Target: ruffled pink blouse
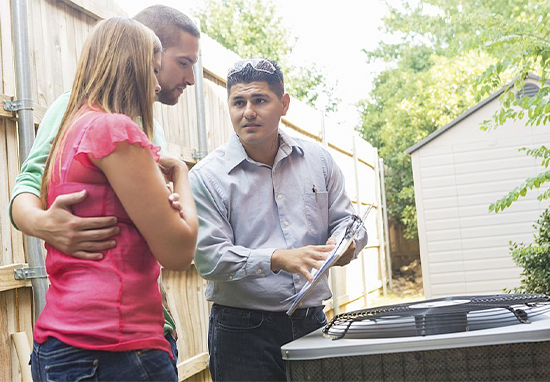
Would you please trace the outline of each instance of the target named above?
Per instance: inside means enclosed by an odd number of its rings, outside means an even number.
[[[51,284],[46,296],[46,305],[35,325],[34,340],[42,344],[50,335],[69,345],[86,349],[112,351],[122,351],[142,349],[159,349],[167,351],[171,355],[170,346],[164,337],[163,329],[164,321],[161,298],[157,281],[160,269],[144,238],[130,219],[102,171],[93,164],[89,157],[102,158],[115,151],[119,141],[139,145],[150,152],[154,160],[158,161],[160,148],[152,144],[142,130],[126,115],[104,113],[84,108],[69,132],[53,169],[47,197],[50,206],[57,196],[86,189],[88,194],[84,202],[71,207],[76,216],[90,217],[117,216],[120,232],[116,237],[117,244],[115,248],[103,252],[104,258],[99,261],[82,260],[66,255],[47,243],[46,267]]]

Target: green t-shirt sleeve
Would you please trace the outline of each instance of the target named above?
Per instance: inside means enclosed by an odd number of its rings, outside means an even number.
[[[165,336],[170,333],[173,333],[176,329],[176,325],[174,320],[167,309],[163,305],[163,312],[165,321],[164,326],[164,334]]]
[[[155,120],[154,121],[153,139],[153,143],[161,147],[160,152],[162,154],[166,154],[167,152],[167,145],[164,131],[162,126]]]
[[[22,193],[30,193],[39,197],[42,178],[44,172],[45,164],[53,142],[56,136],[69,101],[70,96],[70,92],[66,92],[56,99],[52,105],[47,110],[39,127],[34,143],[28,156],[22,165],[20,174],[17,176],[15,186],[12,192],[9,208],[9,213],[10,219],[15,228],[17,228],[12,217],[12,204],[15,197]]]

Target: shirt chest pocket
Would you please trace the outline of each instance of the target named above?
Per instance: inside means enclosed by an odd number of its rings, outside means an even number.
[[[306,192],[303,197],[304,199],[304,209],[308,226],[308,230],[315,235],[320,234],[324,236],[328,233],[328,191],[317,191],[315,192]]]

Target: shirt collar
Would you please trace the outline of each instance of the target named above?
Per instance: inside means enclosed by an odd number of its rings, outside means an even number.
[[[226,147],[225,158],[226,170],[228,174],[245,160],[253,162],[248,156],[236,133],[233,132],[228,141]],[[276,156],[276,162],[284,157],[288,156],[295,152],[300,155],[304,155],[303,147],[295,140],[279,128],[280,144],[279,150]]]

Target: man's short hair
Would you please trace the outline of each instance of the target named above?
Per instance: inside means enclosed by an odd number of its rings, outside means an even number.
[[[228,71],[227,82],[227,91],[229,96],[232,86],[240,83],[267,82],[270,89],[272,91],[280,98],[284,95],[284,79],[282,71],[278,63],[270,60],[258,58],[240,60]]]
[[[170,48],[178,43],[179,35],[176,31],[178,29],[188,33],[195,37],[200,38],[200,32],[196,25],[188,16],[177,10],[168,6],[162,5],[154,5],[146,8],[134,16],[134,19],[140,22],[154,31],[161,41],[164,49]]]

